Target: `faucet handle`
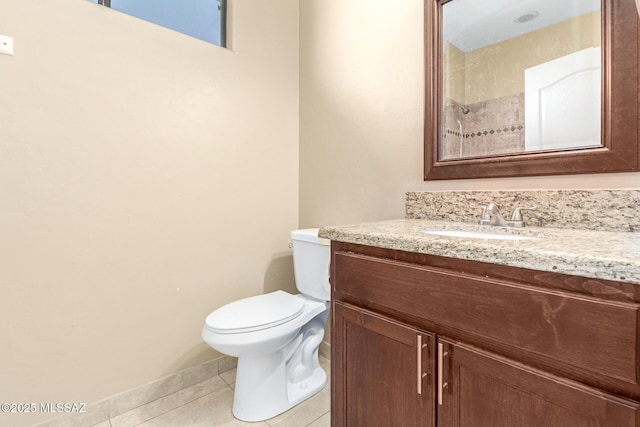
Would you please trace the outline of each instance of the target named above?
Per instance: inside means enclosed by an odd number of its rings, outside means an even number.
[[[526,210],[536,210],[538,206],[535,206],[531,207],[516,207],[513,212],[512,214],[511,221],[517,221],[521,222],[523,221],[523,217],[522,216],[521,211]]]
[[[470,208],[477,209],[482,209],[482,217],[484,217],[486,216],[486,212],[488,205],[471,205]]]
[[[490,216],[489,216],[487,211],[488,205],[472,205],[471,208],[478,209],[482,209],[482,211],[479,223],[481,225],[486,225],[490,223]]]

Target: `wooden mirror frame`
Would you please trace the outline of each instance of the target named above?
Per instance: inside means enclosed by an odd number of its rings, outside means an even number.
[[[450,160],[440,160],[438,155],[443,93],[441,64],[442,50],[442,6],[452,0],[425,0],[425,105],[424,128],[424,180],[435,180],[526,176],[638,171],[640,167],[640,102],[639,81],[640,37],[639,14],[634,0],[602,0],[602,98],[601,115],[602,119],[601,134],[602,147],[541,153],[531,153]]]

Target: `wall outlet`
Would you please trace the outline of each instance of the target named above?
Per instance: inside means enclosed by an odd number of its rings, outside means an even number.
[[[0,35],[0,54],[13,55],[13,37],[8,36]]]

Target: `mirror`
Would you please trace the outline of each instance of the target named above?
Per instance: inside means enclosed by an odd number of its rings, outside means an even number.
[[[638,16],[635,0],[524,0],[517,2],[506,0],[425,0],[425,180],[624,171],[638,171]]]
[[[128,14],[165,27],[186,34],[222,47],[226,47],[226,0],[183,0],[179,1],[171,0],[88,0],[90,1]]]
[[[441,105],[443,121],[439,137],[439,160],[478,157],[536,151],[600,146],[601,28],[600,0],[526,0],[515,2],[508,0],[456,0],[442,5],[442,81],[444,98]]]

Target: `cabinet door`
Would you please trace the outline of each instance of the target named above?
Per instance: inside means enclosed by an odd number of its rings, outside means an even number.
[[[435,426],[435,386],[434,382],[435,340],[433,335],[361,309],[334,301],[333,307],[332,348],[332,427],[390,427]]]
[[[640,425],[638,403],[622,399],[590,387],[549,374],[467,345],[458,343],[438,337],[438,376],[437,381],[438,427],[540,427],[628,427]]]

